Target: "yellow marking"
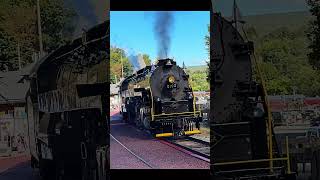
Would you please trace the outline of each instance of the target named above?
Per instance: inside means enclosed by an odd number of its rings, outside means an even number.
[[[235,161],[229,162],[215,163],[213,164],[214,166],[225,165],[242,164],[249,163],[266,162],[271,161],[273,162],[274,161],[286,161],[287,159],[287,157],[283,157],[285,158],[281,158],[265,159],[250,160],[242,161]]]
[[[201,134],[201,131],[199,130],[194,130],[192,131],[185,131],[185,133],[183,134],[187,135],[200,134]]]
[[[255,57],[254,58],[254,62],[257,68],[258,73],[261,80],[262,88],[264,93],[265,99],[265,101],[267,105],[268,121],[268,136],[269,144],[268,142],[269,150],[269,159],[273,159],[273,147],[272,130],[272,117],[270,109],[270,105],[267,97],[268,97],[267,93],[266,88],[264,77],[263,78],[262,72],[258,63]],[[273,161],[270,161],[270,171],[273,172]]]
[[[191,87],[190,78],[188,78],[189,87],[190,87],[192,91],[193,101],[193,105],[194,117],[195,115],[195,106],[196,108],[195,103],[195,97],[193,92],[193,88]],[[189,75],[189,77],[190,77],[190,76]]]
[[[150,85],[149,91],[150,89],[151,101],[151,116],[152,120],[151,118],[152,122],[154,119],[153,104],[153,97],[151,87]]]
[[[173,133],[164,133],[160,134],[156,134],[156,137],[169,137],[173,136]]]
[[[289,174],[291,174],[290,159],[289,147],[288,136],[286,136],[286,149],[287,153],[286,151],[287,155],[287,167],[288,169],[287,170]]]
[[[196,113],[196,103],[194,93],[193,94],[193,89],[191,88],[192,89],[193,103],[193,107],[194,117]],[[191,84],[190,85],[191,87]]]

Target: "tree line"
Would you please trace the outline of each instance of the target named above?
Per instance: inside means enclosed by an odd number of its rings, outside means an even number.
[[[133,74],[134,70],[133,65],[129,58],[128,54],[121,48],[113,46],[111,46],[110,53],[110,80],[112,84],[119,82],[121,77],[125,78]],[[189,74],[190,78],[189,80],[192,87],[194,91],[209,91],[209,84],[206,80],[207,76],[207,69],[209,69],[205,67],[197,70],[193,70],[192,68],[187,68],[185,73]],[[151,61],[150,56],[146,54],[142,54],[142,56],[146,65],[151,65]],[[122,65],[123,67],[123,75],[121,74],[122,72]]]
[[[33,62],[35,58],[33,58],[39,51],[39,45],[37,19],[37,1],[33,0],[1,0],[0,3],[0,71],[11,71],[19,69],[19,59],[22,67],[23,67]],[[48,53],[69,41],[71,41],[76,25],[74,23],[74,19],[77,18],[77,14],[74,9],[65,5],[63,0],[57,0],[53,1],[49,0],[41,0],[40,3],[41,15],[40,13],[43,41],[44,51]]]
[[[246,27],[245,30],[247,37],[255,43],[255,53],[265,78],[267,91],[269,95],[274,95],[303,94],[307,96],[316,96],[320,94],[320,50],[319,46],[320,40],[319,21],[320,13],[320,5],[314,1],[309,0],[310,10],[314,17],[312,21],[306,24],[302,24],[297,28],[291,28],[283,26],[263,35],[260,35],[253,26]],[[258,79],[257,74],[255,74],[255,78]]]
[[[134,70],[133,64],[132,63],[129,58],[129,56],[125,51],[125,50],[119,47],[113,46],[111,46],[110,51],[110,81],[113,85],[114,84],[121,81],[120,80],[121,78],[125,78],[133,74]],[[147,66],[151,64],[151,60],[149,55],[145,54],[142,54],[143,59],[145,63]],[[123,71],[123,75],[122,73]]]
[[[306,24],[302,24],[297,28],[291,28],[284,26],[267,33],[260,34],[253,25],[244,25],[244,31],[248,40],[254,41],[255,51],[255,55],[259,65],[265,78],[266,88],[269,95],[286,95],[295,93],[298,94],[303,94],[307,96],[320,96],[320,15],[320,3],[316,0],[307,0],[311,13],[313,17],[311,21]],[[205,37],[208,54],[210,53],[208,48],[210,43],[209,38],[209,34]],[[253,67],[254,79],[258,80],[259,78],[256,71],[256,67]],[[208,79],[210,79],[210,73],[208,73]],[[208,28],[208,34],[211,31]]]

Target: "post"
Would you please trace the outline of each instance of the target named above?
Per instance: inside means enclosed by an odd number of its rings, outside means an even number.
[[[21,66],[21,59],[20,48],[20,44],[18,41],[17,47],[18,59],[19,69],[20,71],[22,67]]]
[[[237,25],[237,11],[236,0],[234,0],[234,4],[233,11],[234,15],[235,29],[238,30]]]
[[[41,0],[37,0],[37,20],[38,28],[39,42],[39,46],[40,50],[39,48],[40,54],[40,59],[43,55],[43,50],[42,35],[41,23],[40,8],[40,3],[39,1]]]
[[[123,75],[123,64],[122,55],[120,55],[121,59],[121,80],[124,76]]]
[[[290,159],[289,143],[288,137],[287,135],[286,138],[286,149],[287,153],[286,151],[287,155],[287,168],[288,174],[291,174]]]

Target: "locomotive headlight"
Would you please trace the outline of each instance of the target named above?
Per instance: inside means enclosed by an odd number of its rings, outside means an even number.
[[[174,76],[169,76],[168,81],[168,82],[172,84],[176,81],[175,80]]]

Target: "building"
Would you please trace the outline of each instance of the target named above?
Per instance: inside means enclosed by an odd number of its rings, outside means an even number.
[[[27,78],[30,71],[33,66],[33,63],[25,68],[19,71],[15,71],[1,72],[0,75],[0,155],[10,155],[11,152],[16,150],[18,151],[26,149],[26,144],[27,120],[27,115],[25,111],[25,106],[26,102],[25,100],[26,94],[29,88],[29,84]]]
[[[113,111],[118,110],[120,108],[120,104],[121,102],[120,103],[119,89],[119,85],[117,84],[110,84],[110,112]]]

